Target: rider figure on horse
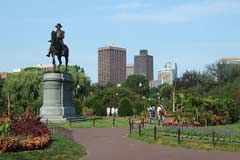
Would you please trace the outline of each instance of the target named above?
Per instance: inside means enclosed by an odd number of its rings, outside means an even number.
[[[57,29],[55,32],[57,38],[60,43],[62,50],[62,55],[64,55],[64,47],[65,45],[63,41],[65,33],[62,29],[61,31],[62,25],[59,23],[55,26]],[[49,53],[45,56],[50,57],[50,54],[51,52],[49,48]]]

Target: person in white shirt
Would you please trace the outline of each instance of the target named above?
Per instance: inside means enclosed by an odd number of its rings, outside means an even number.
[[[157,109],[157,113],[158,121],[160,118],[160,112],[161,108],[160,105],[158,105]]]
[[[110,107],[108,107],[106,108],[107,112],[107,118],[109,118],[110,114]]]
[[[115,108],[113,107],[112,106],[111,111],[112,117],[116,116],[115,115]]]
[[[149,106],[148,110],[149,114],[149,117],[152,118],[152,108],[153,107]]]

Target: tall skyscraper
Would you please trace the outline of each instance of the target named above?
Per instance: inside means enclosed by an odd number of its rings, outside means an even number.
[[[98,49],[98,82],[100,86],[106,86],[108,83],[117,84],[124,82],[126,79],[126,49],[117,47],[109,46],[105,47],[102,47]]]
[[[168,84],[173,84],[173,82],[177,77],[177,64],[175,63],[170,62],[164,65],[166,66],[164,68],[159,70],[158,73],[158,80],[161,81],[161,84],[167,83]]]
[[[141,51],[140,49],[140,55],[138,55],[134,56],[134,73],[137,74],[142,74],[146,76],[149,81],[153,80],[153,56],[149,55],[148,56],[148,51],[146,49],[142,49]]]

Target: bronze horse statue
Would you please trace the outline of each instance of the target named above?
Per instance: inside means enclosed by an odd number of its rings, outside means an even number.
[[[65,58],[65,65],[66,65],[65,69],[66,73],[68,69],[68,61],[69,53],[69,49],[65,43],[63,48],[61,44],[61,43],[57,37],[56,33],[57,32],[53,31],[51,33],[51,40],[49,41],[51,44],[49,50],[49,52],[52,57],[52,63],[54,67],[54,71],[56,68],[55,56],[57,56],[59,63],[58,68],[60,71],[60,67],[62,63],[62,60],[61,59],[63,55]]]

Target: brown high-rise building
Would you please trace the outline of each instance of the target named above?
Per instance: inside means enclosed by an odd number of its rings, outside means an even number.
[[[102,47],[98,49],[98,82],[100,86],[106,86],[108,83],[117,84],[124,82],[126,79],[126,49],[116,47],[109,46],[105,47]]]
[[[148,56],[148,51],[144,49],[142,50],[140,50],[140,55],[138,55],[134,56],[134,73],[137,74],[141,74],[146,76],[149,81],[153,80],[153,56],[149,55]]]

